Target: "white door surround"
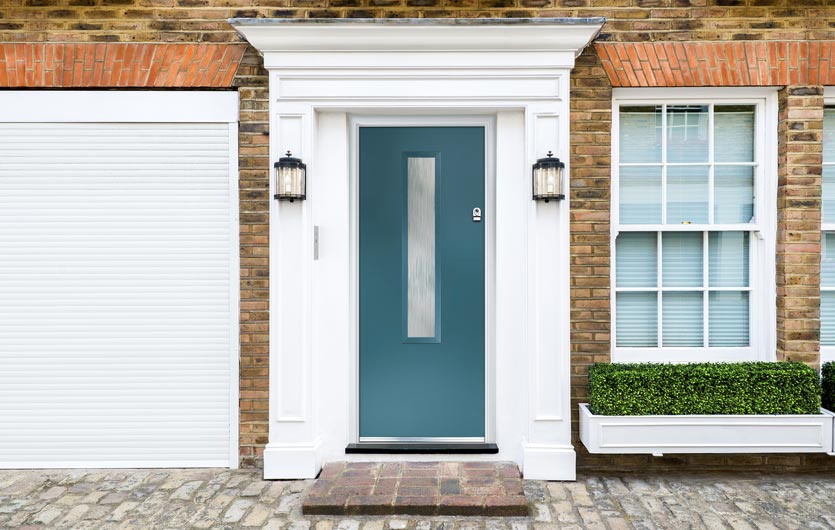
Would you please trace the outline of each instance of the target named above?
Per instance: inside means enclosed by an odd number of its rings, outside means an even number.
[[[272,201],[270,213],[270,440],[265,450],[265,478],[315,478],[324,461],[405,458],[398,455],[345,455],[346,444],[357,441],[356,414],[356,272],[354,250],[356,234],[352,131],[356,124],[380,119],[410,122],[430,119],[442,124],[467,119],[495,122],[495,147],[486,166],[495,168],[495,194],[483,213],[495,222],[487,240],[494,245],[494,276],[488,275],[488,369],[488,441],[498,444],[498,455],[408,455],[409,460],[496,459],[517,461],[528,479],[574,480],[575,454],[571,442],[569,324],[569,201],[538,203],[531,200],[531,165],[550,149],[568,163],[569,141],[569,74],[576,56],[599,33],[603,19],[522,19],[320,20],[233,19],[231,24],[262,53],[269,73],[271,162],[289,150],[308,164],[308,200],[291,203]],[[314,259],[313,228],[318,227],[318,259]]]

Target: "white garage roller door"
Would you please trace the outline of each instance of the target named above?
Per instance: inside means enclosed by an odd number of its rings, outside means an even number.
[[[59,93],[0,93],[0,467],[77,467],[236,466],[238,303],[237,233],[237,96],[230,93],[67,92]]]

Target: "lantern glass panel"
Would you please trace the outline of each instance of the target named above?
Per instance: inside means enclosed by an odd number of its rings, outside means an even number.
[[[276,197],[280,199],[301,199],[305,198],[305,184],[306,172],[304,167],[294,166],[278,166],[275,170],[275,189]]]
[[[543,164],[533,170],[533,188],[534,198],[540,199],[561,199],[563,196],[563,177],[564,167],[558,163],[556,164]]]

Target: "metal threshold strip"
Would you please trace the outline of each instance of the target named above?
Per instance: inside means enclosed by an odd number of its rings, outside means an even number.
[[[345,454],[498,454],[498,447],[495,443],[473,442],[430,442],[364,442],[348,444],[345,450]]]

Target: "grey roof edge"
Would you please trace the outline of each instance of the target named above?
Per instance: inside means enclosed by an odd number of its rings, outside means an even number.
[[[231,25],[248,26],[273,25],[326,24],[336,25],[365,24],[401,26],[504,26],[521,25],[552,25],[556,26],[589,25],[603,25],[606,21],[606,17],[586,17],[584,18],[316,18],[312,19],[304,18],[231,18],[227,20]]]

